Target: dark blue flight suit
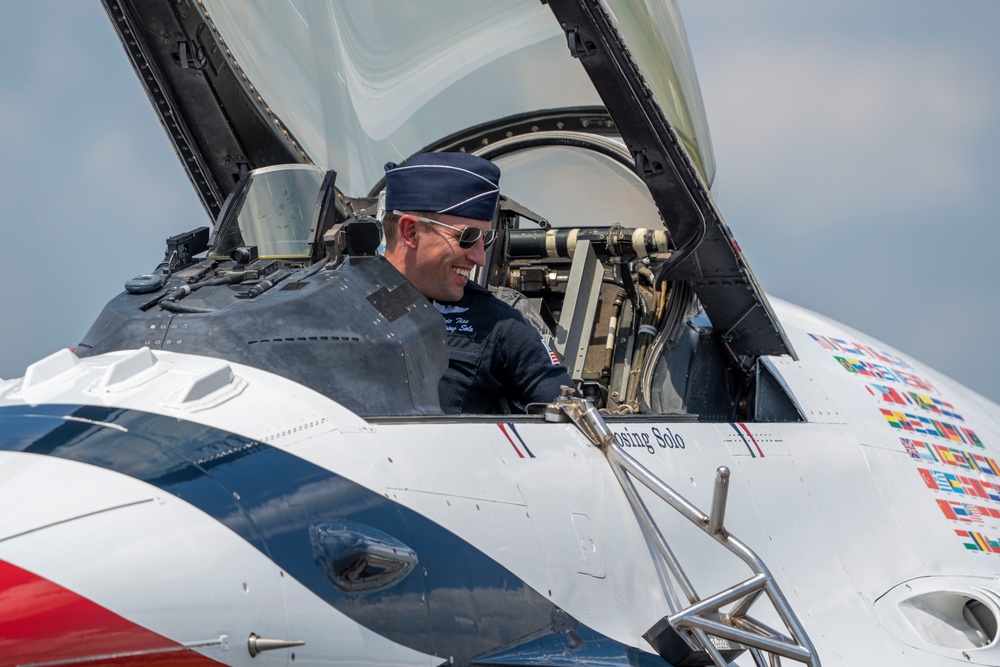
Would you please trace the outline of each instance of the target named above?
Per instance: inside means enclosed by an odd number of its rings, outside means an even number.
[[[433,302],[445,319],[449,352],[449,367],[439,384],[440,402],[443,413],[504,414],[523,411],[528,402],[549,402],[560,395],[562,385],[575,387],[565,369],[560,366],[543,343],[537,330],[516,310],[474,283],[469,283],[461,300],[453,303]]]

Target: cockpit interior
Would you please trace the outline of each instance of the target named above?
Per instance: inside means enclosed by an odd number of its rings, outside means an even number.
[[[435,150],[473,150],[502,168],[502,196],[496,222],[499,237],[475,279],[524,314],[559,358],[584,396],[609,416],[718,421],[798,421],[803,416],[763,357],[749,362],[734,353],[706,315],[688,281],[671,279],[671,270],[684,250],[675,246],[609,115],[596,110],[512,120],[428,148]],[[248,171],[228,196],[209,238],[207,227],[169,239],[163,262],[150,274],[130,280],[124,293],[110,303],[78,347],[83,355],[142,346],[214,356],[279,373],[324,394],[368,418],[418,417],[439,414],[435,387],[448,360],[441,317],[379,254],[381,241],[379,196],[383,183],[374,184],[368,197],[348,198],[336,188],[336,173],[314,165],[288,164]],[[530,122],[527,133],[509,130]]]
[[[139,12],[131,2],[110,2],[107,11],[214,225],[168,238],[163,261],[150,272],[128,280],[125,292],[111,301],[77,347],[80,356],[141,347],[206,355],[266,370],[291,379],[370,419],[442,419],[436,386],[448,362],[441,315],[379,255],[383,164],[427,151],[464,151],[492,160],[500,167],[502,201],[495,223],[499,235],[475,280],[520,310],[533,323],[585,396],[612,419],[732,421],[801,421],[804,414],[770,359],[795,353],[709,193],[716,168],[697,82],[677,8],[671,3],[606,2],[597,10],[569,0],[417,3],[307,3],[305,12],[267,1],[157,0]]]

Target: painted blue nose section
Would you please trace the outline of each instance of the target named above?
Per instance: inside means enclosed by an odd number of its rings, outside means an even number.
[[[453,659],[455,664],[546,664],[667,665],[659,656],[639,652],[583,626],[500,564],[438,524],[354,482],[274,447],[214,428],[138,411],[86,406],[0,407],[0,449],[52,456],[106,468],[152,484],[211,515],[270,558],[279,567],[351,619],[390,640],[425,653]]]

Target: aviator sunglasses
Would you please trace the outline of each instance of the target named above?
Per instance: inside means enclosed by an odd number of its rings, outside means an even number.
[[[440,226],[447,228],[457,233],[459,237],[459,244],[460,248],[467,249],[472,248],[482,237],[484,250],[490,247],[496,240],[496,231],[492,229],[483,229],[476,227],[467,227],[462,229],[434,220],[396,210],[392,212],[398,216],[406,215],[414,218],[422,222]]]

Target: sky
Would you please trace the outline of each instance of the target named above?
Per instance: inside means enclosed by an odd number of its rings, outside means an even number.
[[[1000,319],[997,261],[1000,155],[1000,5],[996,0],[906,0],[801,2],[794,0],[680,0],[709,120],[718,170],[712,193],[765,291],[871,334],[1000,403],[1000,366],[992,347]],[[99,1],[32,0],[6,9],[0,32],[0,208],[0,267],[0,378],[19,377],[30,362],[79,341],[103,305],[133,276],[152,270],[162,256],[165,237],[210,223],[138,82]]]
[[[875,337],[941,371],[996,402],[1000,402],[1000,362],[994,349],[1000,322],[1000,270],[996,255],[1000,242],[1000,44],[996,37],[1000,6],[995,0],[956,0],[947,3],[913,0],[796,2],[792,0],[680,0],[680,5],[701,87],[719,169],[712,194],[766,292],[828,316]]]

